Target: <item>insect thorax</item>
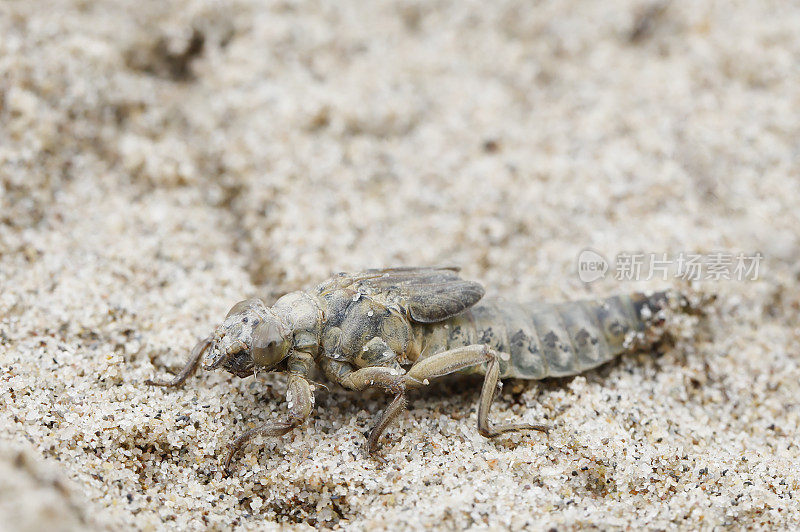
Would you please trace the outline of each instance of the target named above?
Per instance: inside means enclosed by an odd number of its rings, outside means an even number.
[[[315,296],[303,291],[295,291],[287,294],[278,299],[272,307],[273,311],[278,314],[293,331],[293,348],[316,356],[319,350],[323,318],[322,306]]]
[[[401,358],[407,352],[412,338],[411,326],[400,310],[393,307],[380,300],[360,293],[354,290],[341,289],[323,295],[326,313],[322,336],[325,355],[336,360],[349,362],[359,367],[393,365],[398,354]]]

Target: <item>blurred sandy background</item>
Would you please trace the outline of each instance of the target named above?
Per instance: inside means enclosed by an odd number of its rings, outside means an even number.
[[[0,2],[0,529],[260,529],[275,523],[350,528],[634,528],[791,527],[800,524],[798,210],[800,203],[800,4],[788,2],[648,2],[643,0],[522,2],[93,2]],[[223,479],[219,469],[226,442],[246,428],[285,411],[281,377],[239,378],[205,372],[175,393],[144,387],[143,379],[179,369],[193,343],[211,330],[235,301],[313,286],[335,271],[390,265],[456,264],[493,294],[512,298],[556,300],[675,284],[602,281],[585,286],[575,274],[577,254],[588,245],[609,257],[621,252],[760,252],[765,256],[758,281],[705,283],[699,289],[719,295],[705,334],[684,336],[664,354],[630,356],[583,376],[508,387],[493,409],[494,418],[550,422],[554,432],[484,440],[476,431],[477,385],[438,388],[432,397],[420,396],[383,443],[384,466],[362,458],[363,433],[386,400],[380,395],[321,392],[310,425],[280,440],[259,439],[238,459],[236,475]]]

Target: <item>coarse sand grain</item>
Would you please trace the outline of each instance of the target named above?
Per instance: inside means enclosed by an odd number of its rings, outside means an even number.
[[[311,527],[355,529],[792,529],[800,526],[800,266],[800,31],[800,4],[790,2],[566,1],[437,2],[59,1],[0,3],[0,528],[11,530],[212,530]],[[179,391],[146,387],[143,380],[178,370],[197,339],[209,333],[235,301],[311,287],[336,271],[395,265],[455,264],[497,297],[553,301],[678,286],[676,279],[619,280],[614,269],[596,283],[582,283],[576,272],[577,255],[588,247],[611,259],[622,253],[762,255],[757,280],[701,280],[694,289],[717,298],[702,324],[680,329],[671,348],[628,356],[574,378],[508,383],[492,409],[494,418],[551,423],[551,434],[512,434],[490,442],[476,433],[477,381],[445,382],[413,397],[407,414],[389,430],[380,452],[385,464],[364,458],[365,432],[386,401],[382,394],[320,389],[310,423],[280,439],[258,438],[235,460],[235,474],[224,478],[220,465],[230,438],[285,411],[283,376],[262,374],[242,380],[221,372],[202,372]]]

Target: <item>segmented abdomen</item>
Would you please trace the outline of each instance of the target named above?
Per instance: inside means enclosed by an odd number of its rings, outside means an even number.
[[[445,349],[474,344],[486,344],[499,351],[510,355],[510,360],[501,362],[501,376],[530,379],[574,375],[602,364],[631,349],[634,345],[639,344],[659,312],[667,303],[667,293],[659,292],[648,296],[638,293],[600,299],[548,304],[537,303],[521,304],[497,300],[485,300],[463,313],[446,321],[425,326],[422,335],[423,350],[421,356],[425,357]],[[484,368],[476,368],[472,371],[482,372]]]

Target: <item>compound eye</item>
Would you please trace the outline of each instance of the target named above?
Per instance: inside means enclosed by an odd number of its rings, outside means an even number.
[[[280,333],[279,325],[272,320],[268,319],[265,319],[254,329],[253,340],[252,346],[256,349],[260,349],[274,347],[277,343],[281,341],[282,337]]]
[[[263,319],[254,330],[252,344],[252,355],[256,364],[265,367],[271,367],[283,360],[288,353],[289,344],[288,339],[283,336],[280,323],[272,319]]]

